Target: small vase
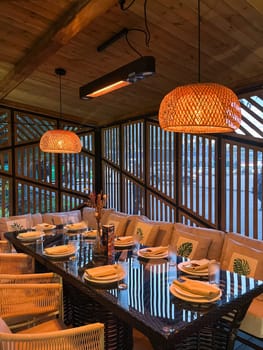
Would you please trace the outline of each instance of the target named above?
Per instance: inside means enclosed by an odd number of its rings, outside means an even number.
[[[103,255],[103,248],[101,240],[101,224],[100,220],[97,220],[97,235],[94,243],[93,252],[94,258],[102,257]]]

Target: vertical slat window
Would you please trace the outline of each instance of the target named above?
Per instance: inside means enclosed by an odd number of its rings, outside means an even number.
[[[110,127],[112,128],[103,129],[102,132],[103,133],[102,140],[103,140],[102,153],[103,158],[114,164],[117,166],[121,165],[120,164],[120,128],[118,127]]]
[[[148,147],[148,157],[149,161],[148,165],[149,173],[146,174],[149,176],[149,185],[156,190],[161,193],[172,199],[175,199],[175,174],[175,156],[176,152],[175,141],[176,133],[167,132],[163,131],[159,126],[152,124],[147,124]]]
[[[179,166],[182,184],[180,195],[182,206],[190,210],[203,219],[215,225],[218,219],[216,215],[217,211],[216,193],[217,173],[217,168],[216,159],[217,151],[216,140],[211,137],[206,137],[186,134],[182,134],[182,138],[181,151],[180,166]]]
[[[129,214],[140,215],[144,215],[145,213],[145,200],[144,202],[145,195],[145,191],[143,187],[138,184],[127,177],[125,175],[124,179],[122,187],[123,187],[124,210],[124,212],[125,212]]]
[[[56,173],[56,158],[54,154],[47,153],[41,152],[38,145],[33,146],[28,146],[20,147],[16,149],[16,174],[17,176],[26,178],[43,183],[51,185],[55,185],[57,176]]]
[[[1,203],[0,210],[0,216],[2,217],[12,215],[12,199],[10,195],[9,197],[9,193],[12,192],[12,184],[11,179],[3,176],[0,176],[0,205]]]
[[[10,146],[11,144],[11,123],[10,114],[9,110],[7,110],[0,108],[0,148]]]
[[[150,192],[148,192],[147,195],[147,206],[148,212],[147,210],[147,215],[151,220],[164,221],[171,222],[175,222],[175,210],[174,206],[169,204],[164,200],[158,196],[156,196]]]
[[[144,181],[144,157],[145,153],[144,146],[144,122],[134,122],[136,123],[127,124],[123,126],[123,167],[125,171],[129,173],[133,176],[142,181]]]
[[[79,196],[62,193],[62,211],[68,211],[72,209],[73,208],[77,208],[82,202],[83,201]]]
[[[103,180],[103,192],[107,194],[107,207],[112,208],[114,208],[119,211],[120,209],[121,198],[120,197],[121,193],[120,192],[120,171],[119,171],[112,167],[107,164],[107,163],[103,162],[103,175],[104,173]]]
[[[46,188],[40,188],[35,185],[27,183],[28,182],[17,181],[16,187],[17,189],[17,214],[22,215],[20,214],[29,213],[42,212],[42,213],[50,211],[55,211],[58,209],[56,205],[57,201],[57,194],[55,190],[51,190]]]
[[[223,146],[223,159],[225,159],[225,163],[223,167],[224,189],[223,198],[222,215],[224,219],[224,227],[229,231],[238,232],[253,238],[262,239],[263,222],[262,219],[262,167],[263,151],[258,147],[247,147],[235,142],[225,142]]]

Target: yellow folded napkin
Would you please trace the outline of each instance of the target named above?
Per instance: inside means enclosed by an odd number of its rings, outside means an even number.
[[[97,235],[97,230],[92,230],[84,232],[84,235],[88,237],[96,237]]]
[[[44,229],[42,230],[52,228],[55,226],[47,223],[40,223],[42,224],[37,224],[36,227],[36,229],[40,230]]]
[[[174,280],[173,283],[183,291],[185,291],[184,290],[193,294],[196,294],[200,296],[200,295],[209,299],[215,298],[216,297],[220,294],[220,290],[218,288],[211,285],[205,282],[188,279],[184,277],[182,277],[180,281],[178,280]]]
[[[113,278],[124,271],[121,265],[115,264],[113,265],[106,265],[88,269],[85,270],[86,275],[90,278],[93,279],[107,278],[109,279]]]
[[[120,236],[115,240],[115,244],[124,244],[133,243],[134,241],[133,236]]]
[[[44,249],[45,253],[49,255],[61,255],[73,253],[72,254],[75,252],[75,247],[72,245],[61,245],[59,246],[55,246],[47,248]]]
[[[76,230],[74,229],[84,229],[88,226],[87,225],[85,221],[82,221],[80,222],[66,225],[66,228],[70,230],[72,229]]]
[[[167,251],[168,253],[168,247],[166,246],[161,246],[157,247],[153,247],[140,250],[140,254],[145,257],[148,257],[161,255],[166,253]]]
[[[34,238],[39,237],[43,235],[43,232],[39,231],[27,231],[29,232],[21,233],[17,236],[20,238]]]
[[[205,259],[201,259],[199,260],[192,260],[187,263],[186,262],[183,266],[185,270],[194,271],[203,271],[208,270],[208,265],[210,261],[211,260]]]

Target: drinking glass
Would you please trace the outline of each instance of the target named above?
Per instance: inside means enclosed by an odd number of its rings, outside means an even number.
[[[127,262],[122,262],[124,263],[119,264],[122,268],[125,273],[124,277],[123,274],[123,273],[120,269],[120,272],[118,272],[118,276],[117,287],[119,290],[124,290],[128,288],[127,279]]]
[[[208,279],[210,284],[214,284],[218,286],[220,283],[220,262],[213,260],[214,261],[210,261],[208,265]]]
[[[169,266],[176,266],[177,264],[177,251],[175,246],[170,244],[168,246],[168,258]]]

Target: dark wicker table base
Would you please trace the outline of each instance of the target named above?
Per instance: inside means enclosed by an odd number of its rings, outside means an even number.
[[[64,296],[64,319],[66,324],[71,324],[75,327],[90,323],[97,322],[105,323],[105,350],[132,350],[133,346],[132,329],[131,327],[119,319],[111,312],[107,310],[93,299],[70,285],[64,284],[63,290]]]

